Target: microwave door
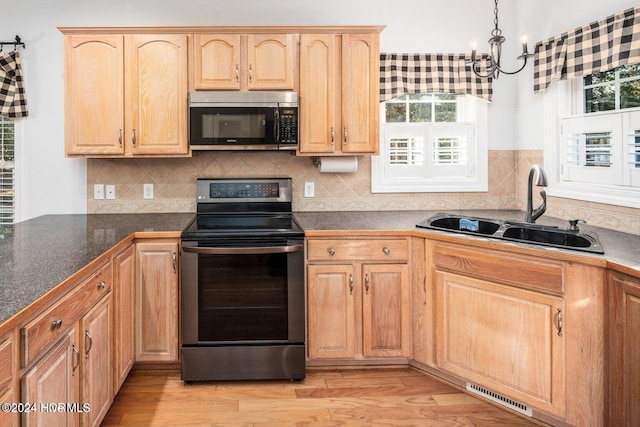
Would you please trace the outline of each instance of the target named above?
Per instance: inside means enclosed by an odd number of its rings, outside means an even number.
[[[272,146],[278,144],[276,135],[277,129],[277,109],[272,107],[262,107],[248,106],[226,107],[190,107],[190,143],[193,149],[201,148],[208,149],[257,149],[264,146]]]

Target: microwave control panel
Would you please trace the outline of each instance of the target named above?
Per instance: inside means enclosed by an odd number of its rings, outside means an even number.
[[[298,108],[293,107],[280,108],[280,143],[295,144],[297,143],[297,136],[298,122],[297,124]]]

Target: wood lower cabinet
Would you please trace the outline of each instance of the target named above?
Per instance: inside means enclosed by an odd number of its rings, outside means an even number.
[[[377,360],[410,357],[411,343],[409,267],[407,263],[408,239],[361,239],[309,239],[307,249],[309,265],[307,269],[308,321],[308,350],[310,360]]]
[[[80,329],[82,346],[80,351],[82,384],[80,390],[80,402],[84,405],[89,405],[90,410],[81,412],[81,426],[99,426],[110,406],[114,395],[113,388],[113,308],[112,295],[108,294],[80,320]]]
[[[124,382],[134,363],[135,359],[135,282],[136,278],[135,261],[135,246],[132,244],[113,257],[114,275],[113,293],[114,297],[114,394],[118,391]]]
[[[31,426],[49,427],[54,426],[79,426],[78,412],[68,411],[60,411],[56,408],[40,407],[40,405],[55,405],[59,403],[80,404],[80,364],[82,359],[78,342],[78,327],[73,327],[64,334],[51,350],[22,377],[22,402],[37,405],[36,411],[23,412],[22,425],[26,427]]]
[[[608,411],[608,425],[615,426],[637,426],[640,415],[640,279],[616,272],[609,272],[609,304],[610,312],[608,353],[610,357],[609,366],[609,391],[610,395]]]
[[[564,415],[564,341],[562,337],[562,323],[560,317],[564,310],[564,301],[560,298],[437,270],[435,295],[437,308],[436,323],[437,367],[479,385],[523,403],[540,407],[558,415]]]
[[[379,33],[371,34],[302,34],[300,38],[300,154],[314,155],[323,154],[333,155],[376,154],[379,150],[378,134],[379,96]]]
[[[209,33],[205,34],[194,34],[193,38],[194,62],[194,90],[287,90],[291,91],[297,89],[297,60],[298,34],[248,34]]]
[[[15,354],[15,346],[12,334],[0,337],[0,404],[11,404],[19,401],[17,394],[18,388],[14,383],[15,378],[14,375],[17,365]],[[19,413],[10,411],[0,411],[0,427],[15,427],[19,426],[20,420]]]
[[[136,331],[136,362],[179,362],[178,299],[178,241],[174,239],[149,239],[136,241],[136,305],[135,309]]]
[[[95,33],[85,34],[62,27],[65,41],[65,152],[67,156],[104,157],[122,157],[138,155],[161,156],[188,155],[187,128],[187,97],[188,85],[187,62],[187,34],[133,34]]]

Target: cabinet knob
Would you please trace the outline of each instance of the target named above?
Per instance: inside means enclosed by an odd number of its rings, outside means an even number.
[[[384,247],[382,250],[384,254],[389,255],[390,253],[390,249],[388,247]]]
[[[328,248],[327,252],[331,255],[334,255],[335,254],[335,250],[332,248]]]
[[[102,282],[99,282],[97,286],[98,290],[103,290],[106,286],[106,285],[105,281],[100,281]]]
[[[55,319],[51,324],[51,328],[54,329],[60,329],[63,323],[62,319]]]

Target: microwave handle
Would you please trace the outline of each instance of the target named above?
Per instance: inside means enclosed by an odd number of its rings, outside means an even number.
[[[275,138],[275,142],[280,143],[280,117],[279,108],[275,106],[274,111],[274,126]]]

